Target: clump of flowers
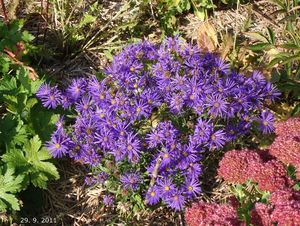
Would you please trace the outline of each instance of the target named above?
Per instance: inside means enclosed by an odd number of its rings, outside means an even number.
[[[287,171],[283,164],[280,162],[276,160],[272,160],[265,163],[257,165],[257,168],[252,169],[252,174],[250,171],[250,178],[252,178],[254,182],[258,183],[258,187],[262,190],[272,192],[286,188],[290,187],[292,186],[294,182],[287,176]]]
[[[272,223],[276,223],[276,225],[300,225],[300,192],[289,189],[280,190],[273,193],[269,199],[269,204],[260,203],[256,203],[254,208],[251,212],[251,223],[254,225],[263,226],[272,225]]]
[[[227,142],[239,138],[255,129],[259,129],[263,133],[271,133],[274,129],[274,117],[264,106],[265,100],[274,100],[280,93],[256,71],[249,77],[231,71],[228,64],[214,54],[202,52],[198,47],[186,44],[176,37],[169,38],[159,46],[146,41],[129,46],[113,58],[113,62],[104,70],[105,78],[100,81],[95,77],[75,79],[64,91],[60,91],[55,87],[51,87],[47,84],[42,85],[37,94],[46,108],[54,108],[61,106],[75,114],[75,119],[69,118],[62,119],[47,146],[54,157],[68,156],[73,159],[96,168],[101,172],[104,167],[109,175],[101,185],[113,186],[117,191],[120,187],[130,193],[138,193],[144,195],[146,204],[153,205],[162,201],[172,208],[178,210],[182,209],[186,202],[201,192],[199,177],[202,172],[201,158],[203,152],[222,149]],[[88,178],[87,183],[97,183],[97,174],[94,180]],[[105,168],[109,161],[111,166]]]
[[[293,185],[293,181],[287,176],[287,171],[282,163],[274,159],[265,162],[261,156],[262,151],[257,151],[245,149],[243,150],[233,150],[226,153],[222,159],[219,164],[218,175],[222,177],[226,181],[233,183],[237,183],[242,184],[249,180],[258,183],[258,187],[262,190],[272,192],[283,189],[289,187]]]
[[[296,169],[298,172],[300,169],[300,118],[291,118],[286,121],[283,121],[276,124],[276,134],[277,136],[272,144],[269,148],[269,150],[270,154],[274,156],[279,160],[285,164],[290,164],[297,168]],[[299,180],[300,178],[299,173],[295,174]]]
[[[196,202],[198,203],[193,203],[192,207],[186,209],[185,213],[185,217],[187,225],[190,226],[195,226],[218,225],[223,225],[234,226],[243,225],[243,223],[239,218],[237,212],[237,210],[233,207],[229,205],[223,204],[208,203],[202,202]]]
[[[243,150],[232,150],[228,152],[227,151],[219,164],[218,173],[218,175],[222,177],[226,181],[234,183],[245,183],[249,178],[249,173],[253,172],[254,169],[258,166],[263,163],[263,162],[260,156],[257,152],[252,150],[245,149]]]

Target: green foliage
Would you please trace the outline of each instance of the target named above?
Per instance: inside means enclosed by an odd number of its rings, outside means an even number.
[[[272,79],[283,94],[283,96],[288,104],[292,106],[291,115],[300,115],[300,82],[299,84],[300,76],[300,32],[297,26],[297,19],[299,16],[299,1],[293,0],[284,1],[280,0],[270,0],[271,3],[275,4],[279,9],[275,12],[282,15],[283,19],[279,22],[284,25],[282,30],[280,30],[281,35],[279,39],[278,36],[271,28],[266,28],[266,34],[258,32],[252,35],[257,41],[253,45],[248,47],[251,50],[257,55],[264,55],[268,57],[269,61],[265,66],[267,69],[272,70]]]
[[[21,190],[22,190],[22,186],[21,184],[25,176],[21,175],[16,176],[15,177],[13,168],[9,168],[5,170],[3,166],[0,169],[0,211],[4,211],[7,209],[20,210],[20,205],[17,198],[16,199],[15,194]]]
[[[50,179],[58,179],[59,177],[58,171],[54,165],[46,160],[52,159],[48,152],[45,148],[41,148],[42,143],[36,134],[31,140],[24,144],[23,150],[17,149],[16,148],[12,149],[8,152],[2,156],[2,160],[7,164],[9,168],[15,168],[18,175],[24,175],[27,180],[25,181],[28,185],[31,182],[34,186],[42,188],[46,188],[46,182]]]
[[[4,31],[0,35],[0,151],[1,158],[0,163],[1,167],[0,172],[0,211],[20,210],[18,198],[18,192],[27,188],[31,183],[35,186],[41,188],[46,188],[48,179],[58,179],[59,175],[57,170],[53,163],[50,163],[51,157],[46,149],[42,147],[42,140],[48,139],[58,116],[50,112],[37,112],[40,105],[34,95],[43,81],[39,80],[33,80],[29,78],[29,71],[22,63],[16,62],[3,52],[4,48],[12,52],[16,51],[16,46],[19,41],[28,46],[28,41],[32,40],[32,36],[26,31],[21,32],[22,22],[18,21],[14,21],[10,24],[5,24],[0,21],[0,29]],[[42,118],[42,126],[39,122],[39,118]],[[46,134],[45,126],[48,129]]]
[[[181,15],[192,11],[196,16],[203,20],[208,17],[207,12],[208,9],[212,9],[216,7],[212,0],[158,0],[154,5],[152,0],[145,0],[143,1],[148,7],[145,8],[150,8],[153,14],[157,17],[160,22],[161,27],[164,34],[169,35],[176,33],[178,29],[179,22],[177,18]]]

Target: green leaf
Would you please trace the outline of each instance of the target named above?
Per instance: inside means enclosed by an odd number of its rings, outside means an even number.
[[[83,18],[81,20],[79,24],[79,27],[82,27],[87,25],[96,21],[97,17],[87,14],[85,14]]]
[[[274,46],[273,45],[269,43],[257,43],[259,44],[255,44],[251,46],[247,47],[249,49],[253,51],[269,50],[270,49]]]
[[[299,116],[300,114],[300,104],[297,104],[293,109],[291,114],[293,115],[291,116]]]
[[[28,75],[28,71],[23,67],[22,67],[17,71],[16,75],[20,82],[22,86],[21,87],[22,90],[27,91],[25,92],[29,95],[35,94],[39,88],[43,81],[41,80],[36,80],[34,81],[30,79]]]
[[[269,27],[267,27],[269,38],[270,38],[269,43],[273,45],[274,45],[276,41],[274,31]]]
[[[22,32],[22,40],[26,42],[32,42],[30,41],[34,40],[34,36],[29,33],[29,32],[25,30],[25,31]]]
[[[3,169],[4,168],[0,169],[0,210],[4,211],[7,209],[20,210],[20,208],[18,200],[15,196],[15,193],[21,190],[22,186],[22,183],[24,176],[20,175],[19,174],[16,178],[14,175],[14,169],[12,168],[8,168],[5,173],[3,173]]]
[[[297,45],[293,43],[288,43],[280,45],[281,48],[283,48],[291,50],[300,50],[300,46]]]
[[[34,105],[30,112],[29,116],[31,120],[30,121],[30,126],[36,134],[38,134],[41,140],[44,142],[49,140],[53,131],[54,131],[56,127],[55,124],[57,121],[59,117],[59,115],[52,112],[44,108],[41,105],[38,104]]]
[[[9,167],[13,167],[21,174],[26,175],[30,175],[31,182],[36,186],[42,188],[46,188],[46,182],[50,179],[59,179],[59,174],[56,168],[53,163],[44,160],[51,159],[51,157],[44,148],[41,148],[42,143],[38,136],[36,135],[28,142],[24,146],[23,150],[15,149],[12,150],[3,155],[2,160],[7,163]]]

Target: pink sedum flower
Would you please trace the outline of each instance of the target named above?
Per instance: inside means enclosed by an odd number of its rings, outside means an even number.
[[[215,204],[213,203],[211,204],[203,202],[199,202],[197,203],[193,203],[193,204],[191,208],[187,208],[185,214],[185,218],[188,226],[200,226],[215,225],[238,226],[243,225],[243,222],[240,221],[238,217],[236,209],[229,205],[221,204]]]
[[[249,178],[249,172],[251,172],[256,165],[260,164],[264,163],[263,162],[260,156],[257,152],[251,150],[245,149],[243,150],[233,150],[226,153],[225,154],[223,158],[220,162],[219,164],[218,175],[222,177],[226,181],[234,183],[242,183],[246,182]]]
[[[286,176],[287,174],[286,170],[283,164],[280,162],[276,160],[272,160],[265,163],[256,165],[250,173],[250,171],[248,172],[251,176],[253,180],[254,181],[258,183],[258,187],[262,190],[272,192],[283,189],[289,187],[293,184],[292,180]]]
[[[270,226],[272,225],[271,214],[272,211],[272,207],[266,204],[262,203],[256,203],[253,210],[251,212],[251,224],[257,226]]]

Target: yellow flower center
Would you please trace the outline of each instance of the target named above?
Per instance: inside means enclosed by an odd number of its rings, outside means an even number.
[[[136,182],[135,181],[132,177],[132,179],[130,179],[130,183],[132,184]]]
[[[172,77],[171,76],[171,73],[168,71],[167,71],[163,74],[168,78]]]
[[[192,95],[189,96],[189,99],[192,100],[196,97],[192,94]]]
[[[169,158],[169,157],[168,153],[165,153],[164,156],[164,158]]]
[[[264,119],[263,124],[264,126],[268,126],[268,122],[265,120]]]
[[[100,98],[102,101],[105,97],[105,95],[101,93],[99,97],[100,97]]]
[[[191,191],[193,190],[193,187],[192,186],[188,186],[188,190]]]
[[[170,187],[169,186],[165,186],[164,190],[167,191],[171,190],[170,189]]]
[[[134,67],[130,67],[130,71],[132,72],[136,70],[135,69]]]
[[[57,143],[56,145],[55,143],[55,148],[57,148],[57,149],[61,147],[61,145]]]
[[[128,145],[127,147],[127,151],[128,149],[129,151],[133,149],[132,145]]]
[[[113,105],[117,102],[113,99],[111,101],[112,106]]]
[[[212,135],[211,138],[212,140],[216,140],[216,136],[214,135]]]
[[[220,103],[216,102],[215,104],[214,102],[214,107],[218,108],[219,106],[220,108]]]
[[[136,110],[139,114],[142,110],[139,106]]]
[[[150,194],[153,198],[155,196],[155,192],[151,192]]]
[[[138,88],[138,84],[135,83],[133,86],[136,90]]]

